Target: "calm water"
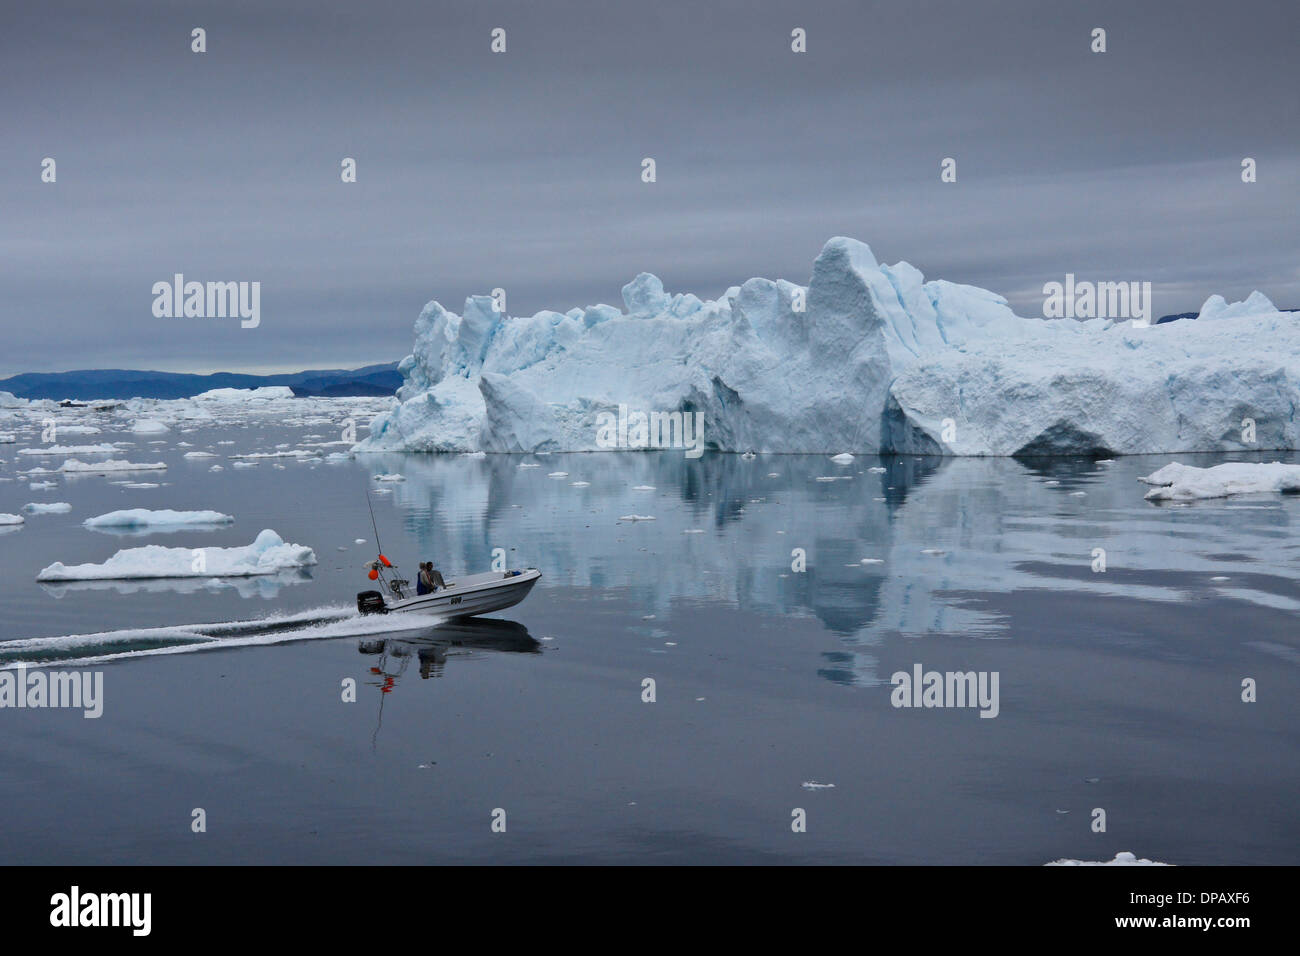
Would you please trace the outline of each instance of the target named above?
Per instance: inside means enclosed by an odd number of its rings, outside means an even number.
[[[1008,460],[861,459],[842,467],[822,457],[681,457],[680,453],[467,458],[392,456],[235,469],[227,459],[184,460],[178,438],[224,455],[295,445],[311,428],[259,425],[188,430],[128,456],[169,463],[154,489],[130,489],[105,477],[61,478],[51,491],[30,491],[17,450],[38,443],[27,434],[1,451],[0,513],[37,501],[69,501],[70,514],[29,516],[25,528],[0,535],[0,638],[29,641],[4,658],[55,661],[60,669],[103,654],[104,716],[94,721],[68,710],[0,710],[0,862],[11,863],[831,862],[1040,864],[1060,857],[1108,859],[1121,849],[1172,863],[1297,863],[1300,774],[1300,596],[1294,583],[1300,499],[1275,496],[1170,507],[1146,503],[1138,480],[1170,458],[1027,465]],[[404,569],[429,558],[447,575],[488,569],[494,548],[546,575],[526,602],[487,621],[393,632],[393,621],[354,617],[354,592],[369,587],[361,567],[374,553],[364,488],[371,487],[384,548]],[[101,561],[126,546],[242,546],[265,527],[315,549],[320,563],[305,574],[266,580],[39,586],[34,574],[50,562]],[[986,720],[970,709],[894,709],[889,675],[919,663],[927,670],[997,671],[1001,714]],[[223,529],[123,537],[83,529],[84,518],[122,507],[217,509],[237,518]],[[1258,681],[1258,703],[1240,702],[1244,677]],[[1107,833],[1090,832],[1092,808],[1106,809]],[[206,810],[207,833],[191,833],[192,809]],[[252,620],[301,614],[286,630]],[[807,833],[791,832],[794,809],[807,811]],[[1093,573],[1093,549],[1105,548],[1107,570]],[[495,809],[506,811],[506,833],[491,832]],[[655,680],[656,702],[642,702],[643,679]],[[346,678],[358,683],[357,701],[342,701]]]

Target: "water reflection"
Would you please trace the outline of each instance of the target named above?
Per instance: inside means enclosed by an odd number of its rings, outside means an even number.
[[[486,651],[513,653],[540,653],[542,645],[530,635],[526,627],[514,621],[482,618],[443,623],[417,634],[403,633],[401,637],[363,639],[358,644],[358,650],[362,655],[377,656],[378,660],[370,668],[370,673],[382,679],[370,684],[380,686],[383,693],[390,693],[413,659],[419,660],[418,673],[422,679],[441,676],[449,657],[469,656]]]
[[[276,598],[283,587],[310,582],[313,576],[308,568],[285,570],[274,574],[245,576],[186,578],[112,579],[62,582],[56,583],[40,582],[41,589],[54,599],[62,599],[73,593],[101,591],[111,591],[122,595],[167,593],[185,595],[233,590],[242,599],[257,598],[267,600]]]
[[[632,617],[670,618],[674,607],[703,600],[764,614],[814,617],[844,644],[843,654],[829,658],[823,672],[831,681],[878,682],[870,649],[891,633],[1010,638],[1010,621],[987,600],[990,595],[1044,589],[1163,601],[1185,601],[1189,588],[1276,606],[1278,586],[1297,556],[1289,530],[1299,502],[1274,496],[1250,501],[1227,499],[1182,509],[1153,508],[1137,479],[1176,458],[1203,466],[1252,456],[1148,456],[1116,459],[956,459],[933,457],[860,457],[843,466],[820,456],[705,456],[697,461],[669,453],[470,457],[405,455],[366,456],[359,461],[371,472],[403,475],[376,504],[382,520],[455,572],[489,566],[496,548],[507,554],[507,563],[536,565],[547,574],[541,586],[591,590],[591,600],[618,599]],[[1107,573],[1091,570],[1097,548],[1106,550]]]
[[[483,618],[444,622],[420,633],[404,632],[401,637],[366,638],[358,642],[358,650],[361,654],[378,658],[368,669],[374,678],[366,684],[379,690],[379,706],[375,730],[372,736],[372,747],[376,746],[379,733],[382,728],[384,698],[394,690],[414,659],[417,663],[417,671],[421,679],[441,677],[449,660],[455,657],[471,657],[486,652],[541,654],[542,644],[530,636],[526,627],[514,621]]]

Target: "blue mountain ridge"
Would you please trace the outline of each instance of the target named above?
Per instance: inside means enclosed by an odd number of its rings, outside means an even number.
[[[105,369],[42,373],[24,373],[0,380],[0,390],[26,399],[103,398],[108,399],[143,398],[166,399],[188,398],[214,388],[253,388],[265,386],[289,386],[298,397],[390,396],[403,383],[395,362],[350,370],[334,369],[263,375],[223,372],[200,374],[137,370]]]

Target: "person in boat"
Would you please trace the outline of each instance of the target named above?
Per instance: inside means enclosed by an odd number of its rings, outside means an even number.
[[[417,595],[423,595],[431,593],[434,590],[431,577],[429,573],[431,566],[431,562],[421,562],[419,565],[419,571],[417,577]]]
[[[429,577],[429,582],[432,592],[446,587],[446,584],[440,572],[432,566],[432,562],[426,562],[426,567]]]

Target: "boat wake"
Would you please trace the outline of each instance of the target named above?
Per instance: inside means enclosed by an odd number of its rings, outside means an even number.
[[[55,664],[78,666],[132,659],[139,657],[312,640],[376,635],[425,630],[438,623],[439,619],[421,615],[396,622],[391,616],[362,617],[352,608],[330,606],[290,614],[238,621],[127,629],[94,633],[12,640],[0,643],[0,670],[24,666],[35,667]]]

